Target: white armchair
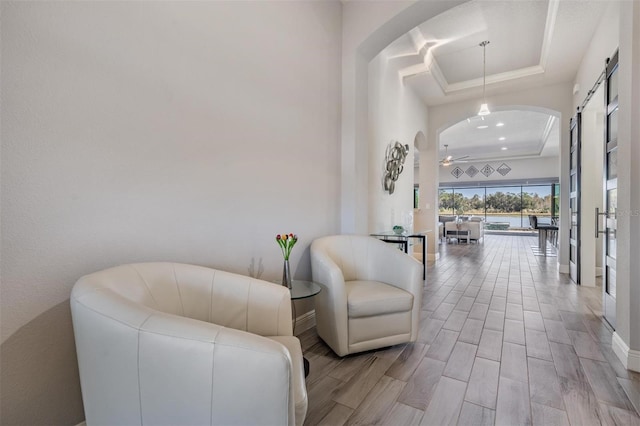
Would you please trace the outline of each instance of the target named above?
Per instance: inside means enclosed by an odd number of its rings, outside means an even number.
[[[451,238],[455,238],[459,240],[464,240],[468,243],[470,241],[474,241],[478,242],[484,238],[484,222],[473,220],[459,223],[455,222],[447,222],[445,225],[445,236],[447,239]]]
[[[350,235],[339,235],[321,238],[314,241],[310,248],[313,280],[324,288],[315,299],[317,331],[319,335],[332,349],[339,356],[417,340],[423,286],[422,265],[415,259],[392,246],[371,237]]]
[[[477,242],[484,238],[484,222],[481,220],[471,220],[462,224],[469,232],[468,238]]]
[[[248,277],[198,266],[172,263],[145,263],[119,266],[83,277],[75,284],[71,296],[71,306],[83,399],[87,424],[129,425],[224,424],[302,425],[306,414],[307,400],[300,343],[292,334],[290,291],[281,286]]]
[[[463,239],[467,242],[469,241],[469,231],[466,225],[467,222],[461,223],[463,222],[457,222],[451,221],[445,223],[445,237],[448,242],[450,238],[454,238],[459,241]]]

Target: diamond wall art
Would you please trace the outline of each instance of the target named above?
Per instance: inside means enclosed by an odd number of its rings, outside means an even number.
[[[459,167],[455,167],[451,172],[452,175],[457,179],[464,174],[464,171]]]
[[[489,177],[495,170],[488,164],[487,164],[481,169],[481,173],[487,177]]]
[[[499,173],[503,176],[504,176],[509,173],[512,169],[507,165],[504,163],[503,163],[495,170]]]
[[[476,167],[472,165],[466,170],[466,174],[471,177],[473,178],[479,171]]]

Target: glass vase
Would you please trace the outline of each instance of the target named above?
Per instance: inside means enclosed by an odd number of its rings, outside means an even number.
[[[289,261],[290,260],[286,259],[284,261],[283,274],[282,281],[282,285],[287,287],[287,288],[291,289],[292,285],[291,284],[291,277]]]

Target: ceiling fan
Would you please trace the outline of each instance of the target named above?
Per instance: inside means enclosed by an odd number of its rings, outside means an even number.
[[[456,158],[452,158],[454,157],[450,155],[447,155],[448,151],[448,144],[444,144],[445,150],[445,156],[439,163],[443,166],[448,166],[456,162],[467,162],[465,161],[460,161],[462,160],[469,157],[468,155]]]

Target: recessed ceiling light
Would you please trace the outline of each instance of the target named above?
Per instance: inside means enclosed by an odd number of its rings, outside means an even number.
[[[499,140],[501,141],[507,139],[504,137],[500,137]]]
[[[500,122],[496,124],[496,127],[500,127],[504,126],[504,123]]]
[[[504,150],[502,151],[509,149],[506,147],[502,147],[501,150]]]
[[[489,127],[486,125],[480,125],[482,126],[477,126],[478,129],[485,129]]]

